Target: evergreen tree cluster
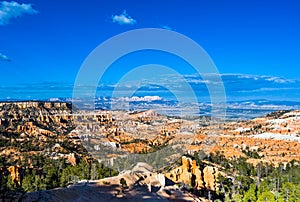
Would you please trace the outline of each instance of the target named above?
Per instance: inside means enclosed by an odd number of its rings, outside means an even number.
[[[30,166],[25,161],[19,162],[18,171],[20,174],[21,181],[20,184],[11,180],[11,176],[8,170],[9,165],[7,159],[4,157],[0,157],[0,199],[12,199],[17,194],[23,194],[27,192],[32,192],[42,190],[46,190],[55,188],[60,187],[64,187],[71,184],[75,183],[81,180],[95,180],[117,175],[117,172],[101,164],[96,161],[88,162],[83,159],[80,160],[78,164],[74,165],[74,166],[67,163],[65,159],[54,160],[43,156],[36,155],[31,157],[30,158],[32,162]]]
[[[194,157],[199,165],[202,166],[204,160],[220,165],[226,175],[218,175],[219,190],[215,195],[218,200],[231,202],[270,202],[274,201],[283,202],[300,202],[300,161],[296,161],[294,160],[286,164],[280,164],[276,166],[272,164],[264,163],[259,163],[255,166],[247,162],[247,158],[239,157],[238,158],[226,159],[222,153],[218,152],[214,154],[205,155],[201,152],[195,154]]]

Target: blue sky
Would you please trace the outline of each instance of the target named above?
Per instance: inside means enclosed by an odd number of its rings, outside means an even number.
[[[235,73],[257,75],[269,75],[295,79],[300,78],[299,61],[300,37],[300,2],[296,0],[271,1],[267,0],[256,1],[250,0],[209,0],[205,1],[197,0],[143,0],[139,1],[133,0],[84,0],[19,0],[15,2],[9,2],[0,1],[0,85],[24,83],[58,82],[73,83],[82,62],[93,49],[102,42],[115,35],[132,29],[153,27],[158,28],[170,28],[191,38],[201,45],[210,55],[221,73]],[[118,71],[110,73],[114,75]]]

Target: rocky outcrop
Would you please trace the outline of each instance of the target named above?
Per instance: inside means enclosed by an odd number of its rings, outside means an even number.
[[[77,160],[74,153],[69,153],[71,154],[67,155],[67,162],[71,163],[73,166],[76,165],[76,160]]]
[[[10,166],[10,168],[9,166],[7,170],[10,172],[11,179],[12,181],[13,182],[19,186],[21,185],[21,178],[19,170],[19,167],[15,166]]]
[[[205,181],[204,187],[209,190],[216,191],[218,185],[217,184],[217,177],[218,171],[215,167],[209,166],[208,166],[203,169],[204,183]]]
[[[134,170],[135,171],[126,171],[117,176],[91,182],[87,181],[82,181],[76,184],[71,185],[66,188],[62,188],[51,190],[27,193],[23,196],[22,201],[205,201],[205,200],[191,193],[179,189],[174,183],[166,182],[165,175],[149,171],[153,168],[145,163],[138,163]],[[126,188],[122,187],[121,178],[126,184]]]
[[[4,131],[16,133],[39,134],[41,129],[52,131],[47,135],[51,135],[51,132],[62,134],[69,132],[70,129],[74,127],[74,123],[72,113],[72,107],[70,103],[56,102],[36,102],[8,102],[0,103],[0,131]]]
[[[177,183],[183,182],[185,184],[197,189],[206,189],[210,190],[215,191],[217,190],[218,186],[216,179],[218,175],[218,169],[214,167],[208,166],[206,166],[202,171],[200,168],[197,164],[195,160],[193,160],[190,158],[183,156],[182,159],[182,164],[180,167],[176,168],[165,174],[165,175],[173,181]]]

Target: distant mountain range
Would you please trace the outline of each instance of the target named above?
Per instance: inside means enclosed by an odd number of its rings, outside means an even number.
[[[207,89],[207,85],[221,85],[215,81],[218,75],[205,75],[206,81],[198,75],[184,75],[184,81],[173,75],[161,75],[156,78],[152,78],[142,81],[128,81],[125,83],[102,83],[95,87],[96,91],[95,105],[97,109],[110,109],[126,102],[130,110],[136,110],[155,109],[161,113],[171,113],[168,115],[183,115],[181,114],[198,115],[199,110],[201,115],[210,115],[211,108],[210,95]],[[300,80],[294,79],[288,79],[277,77],[252,75],[232,74],[222,74],[221,76],[225,90],[227,103],[226,104],[228,118],[247,119],[259,116],[274,111],[283,109],[288,110],[293,110],[300,109]],[[0,101],[40,100],[45,101],[72,101],[73,84],[67,83],[62,83],[46,82],[44,83],[12,85],[0,85]],[[186,91],[189,90],[184,87],[183,83],[187,83],[194,92],[198,103],[193,102]],[[178,92],[176,96],[168,90],[170,86]],[[82,90],[92,88],[92,86],[80,86]],[[160,85],[155,84],[157,79],[160,79]],[[180,98],[185,102],[179,102],[178,99],[178,93]],[[127,93],[135,91],[134,95]]]

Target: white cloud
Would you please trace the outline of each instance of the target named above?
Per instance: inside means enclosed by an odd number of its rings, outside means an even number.
[[[295,81],[291,79],[288,79],[280,77],[269,76],[259,75],[243,74],[220,74],[223,76],[228,76],[237,77],[239,79],[252,79],[257,81],[258,80],[264,80],[270,82],[278,83],[282,84],[287,83],[292,83]]]
[[[287,83],[291,82],[291,80],[283,79],[285,78],[275,77],[265,77],[264,76],[265,80],[277,83],[282,83],[280,84]]]
[[[39,12],[34,9],[33,9],[31,4],[23,4],[25,3],[20,4],[17,2],[13,1],[9,2],[5,1],[1,1],[3,2],[0,2],[0,26],[3,25],[5,25],[9,23],[11,19],[23,16],[25,14],[35,14]]]
[[[1,53],[0,54],[0,60],[7,61],[11,61],[7,56]]]
[[[163,29],[170,30],[174,30],[169,26],[165,25],[161,25],[161,28]]]
[[[126,10],[124,10],[122,14],[118,15],[113,15],[112,17],[112,21],[115,23],[119,23],[117,24],[123,25],[127,24],[132,25],[136,23],[136,20],[132,18],[132,17],[127,14]]]

